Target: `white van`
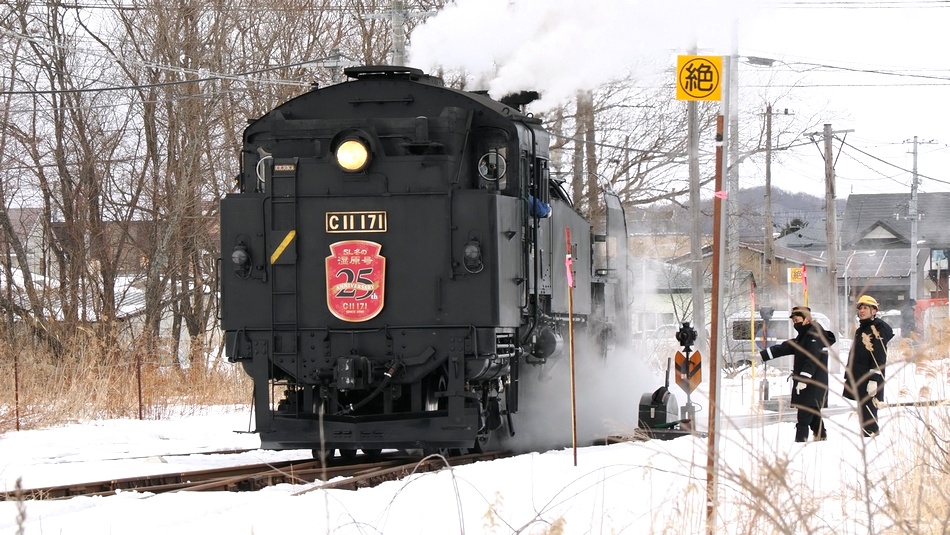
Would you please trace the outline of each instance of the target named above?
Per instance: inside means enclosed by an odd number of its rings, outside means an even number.
[[[726,334],[723,346],[723,366],[729,368],[741,368],[749,366],[753,361],[761,362],[759,352],[765,347],[780,343],[796,336],[788,310],[775,310],[768,322],[765,341],[763,346],[763,323],[760,312],[756,311],[753,320],[748,313],[730,315],[726,323]],[[827,330],[832,330],[830,319],[822,313],[812,312],[812,321],[816,321]],[[792,359],[778,359],[773,363],[781,369],[791,369]],[[774,365],[770,360],[769,366]],[[753,341],[753,332],[755,336]]]

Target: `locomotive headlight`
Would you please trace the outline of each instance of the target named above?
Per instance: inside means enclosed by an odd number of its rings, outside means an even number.
[[[238,267],[243,267],[247,263],[248,259],[248,254],[243,246],[238,246],[233,250],[231,257],[233,263]]]
[[[241,278],[248,278],[250,271],[250,257],[245,246],[241,244],[234,247],[231,255],[231,259],[234,266],[234,271],[237,276]]]
[[[337,147],[335,155],[337,163],[344,171],[351,172],[357,172],[363,170],[368,165],[370,158],[370,154],[367,146],[362,140],[356,139],[348,139]]]
[[[480,245],[478,242],[473,240],[468,242],[464,247],[463,252],[463,264],[466,270],[471,273],[478,273],[483,269],[482,256]]]

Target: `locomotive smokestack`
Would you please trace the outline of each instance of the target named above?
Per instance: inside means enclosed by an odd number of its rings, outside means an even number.
[[[526,105],[540,98],[538,91],[521,91],[521,92],[504,96],[499,100],[503,104],[523,110]]]

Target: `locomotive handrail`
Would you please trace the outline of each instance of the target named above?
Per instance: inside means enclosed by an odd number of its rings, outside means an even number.
[[[354,66],[344,68],[344,74],[351,78],[358,79],[363,77],[376,76],[390,76],[402,74],[403,75],[425,76],[425,73],[421,69],[403,66],[387,65],[366,65],[362,66]]]
[[[410,95],[405,97],[400,98],[382,99],[355,99],[348,101],[350,104],[357,105],[370,103],[371,104],[398,103],[403,103],[408,104],[414,102],[415,99]]]

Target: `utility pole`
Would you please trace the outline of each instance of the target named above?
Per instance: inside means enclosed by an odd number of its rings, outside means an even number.
[[[765,164],[765,189],[764,200],[765,222],[765,261],[766,299],[765,304],[774,305],[771,294],[775,283],[774,260],[774,245],[773,218],[771,200],[771,160],[772,138],[772,107],[770,103],[766,110],[766,141]]]
[[[918,256],[919,252],[918,247],[918,224],[920,219],[924,214],[919,214],[918,199],[919,176],[918,173],[918,147],[919,143],[928,144],[934,143],[933,139],[929,141],[918,142],[918,137],[914,136],[912,141],[913,145],[913,160],[912,175],[911,198],[908,210],[907,219],[911,220],[911,231],[910,244],[912,264],[912,269],[910,275],[909,299],[917,299],[919,294],[918,278],[919,268]]]
[[[393,35],[393,65],[398,66],[405,66],[405,22],[406,14],[403,0],[392,0],[391,20]]]
[[[349,66],[357,65],[357,63],[342,55],[339,48],[334,48],[328,59],[320,63],[323,66],[329,69],[331,73],[331,80],[334,84],[343,81],[343,68]]]
[[[378,19],[386,17],[390,18],[393,35],[393,54],[392,65],[397,66],[405,66],[406,60],[406,38],[405,23],[408,18],[425,18],[437,14],[437,11],[433,10],[423,12],[419,11],[407,12],[404,5],[404,0],[392,0],[391,7],[388,14],[373,13],[362,16],[368,19]]]
[[[726,100],[724,112],[728,120],[726,131],[727,136],[728,160],[724,160],[727,173],[728,194],[727,213],[728,222],[727,251],[729,271],[728,276],[729,292],[726,304],[728,308],[737,306],[739,300],[734,298],[742,291],[737,286],[740,242],[739,237],[739,199],[740,195],[739,176],[739,138],[739,66],[738,43],[738,24],[734,23],[732,30],[732,53],[729,57],[729,67],[727,71],[729,79],[728,88],[729,96]],[[739,312],[734,307],[732,311]]]
[[[696,100],[687,100],[688,172],[690,188],[689,203],[690,223],[690,251],[692,314],[694,327],[697,332],[699,342],[697,348],[708,348],[708,332],[706,328],[702,227],[701,197],[699,159],[699,123],[698,104]],[[696,44],[691,47],[690,54],[696,55]]]
[[[911,259],[910,288],[909,299],[917,299],[918,291],[918,251],[917,242],[918,220],[919,219],[918,212],[917,196],[918,188],[918,169],[917,165],[918,149],[918,138],[914,135],[913,142],[913,158],[911,199],[908,216],[911,218]]]
[[[831,297],[831,319],[833,327],[839,331],[843,328],[839,321],[840,315],[837,286],[837,255],[836,204],[833,148],[833,135],[839,133],[848,133],[854,130],[832,131],[831,124],[826,123],[821,134],[824,141],[824,148],[823,152],[826,188],[825,192],[826,212],[826,241],[829,292]],[[813,141],[818,132],[807,134]]]
[[[839,314],[839,304],[837,300],[837,241],[836,218],[836,201],[834,168],[832,156],[832,134],[831,124],[826,123],[823,130],[824,142],[824,149],[826,189],[825,193],[826,209],[826,236],[828,256],[828,272],[829,290],[833,300],[832,313],[832,323],[840,333]]]
[[[699,154],[699,127],[698,106],[696,101],[691,100],[687,104],[688,134],[688,146],[689,158],[688,171],[690,183],[690,205],[691,227],[690,233],[692,302],[694,325],[701,341],[707,341],[705,314],[704,269],[703,262],[702,223],[703,219],[701,211],[700,178],[698,158]]]
[[[774,225],[771,198],[771,170],[772,148],[772,125],[773,107],[769,103],[766,110],[766,136],[765,159],[765,186],[764,201],[765,223],[765,242],[764,251],[765,263],[766,299],[765,304],[774,305],[771,301],[773,297],[772,292],[777,285],[778,274],[775,268],[774,237]],[[784,111],[784,115],[789,115],[787,107]]]

